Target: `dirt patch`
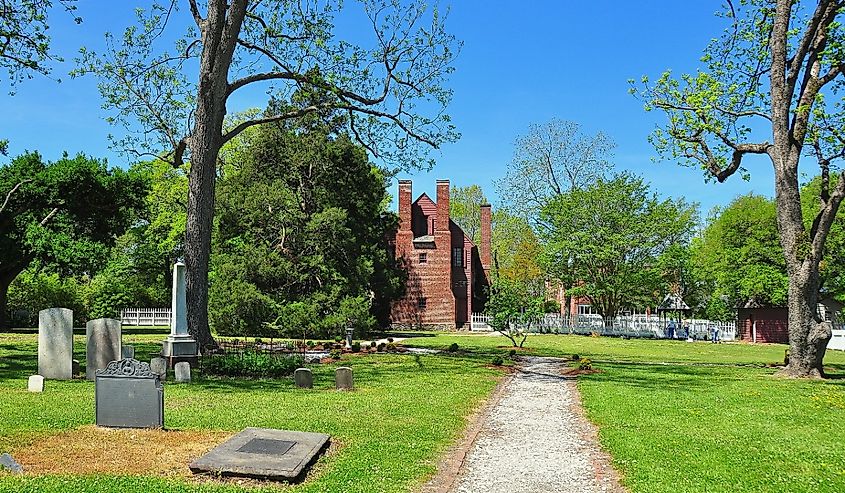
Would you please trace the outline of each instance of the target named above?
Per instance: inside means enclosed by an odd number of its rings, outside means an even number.
[[[82,427],[39,439],[27,446],[13,451],[12,456],[22,464],[26,474],[113,474],[156,475],[190,477],[191,473],[188,464],[234,434],[227,431],[128,430],[101,428],[92,425]]]
[[[604,371],[597,369],[581,369],[574,367],[573,367],[562,370],[561,374],[566,377],[573,377],[581,375],[587,375],[601,373]]]

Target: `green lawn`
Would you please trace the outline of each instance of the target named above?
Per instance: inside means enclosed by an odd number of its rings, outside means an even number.
[[[322,432],[332,435],[343,446],[329,457],[324,458],[319,476],[288,491],[341,491],[354,492],[409,491],[432,474],[443,450],[462,432],[466,416],[491,393],[499,373],[485,367],[486,361],[480,359],[401,355],[346,358],[337,365],[314,365],[316,390],[295,389],[291,380],[239,381],[203,378],[188,386],[165,385],[165,421],[167,428],[193,430],[236,430],[252,426]],[[27,334],[0,335],[0,452],[21,448],[45,435],[94,423],[93,384],[86,381],[48,381],[43,395],[26,392],[26,378],[37,370],[36,336]],[[200,484],[182,479],[135,476],[13,476],[0,473],[0,491],[110,491],[133,492],[167,491],[241,491],[240,486]],[[357,391],[340,393],[333,390],[333,369],[340,364],[353,367]],[[148,355],[161,335],[125,336],[125,341],[135,344],[137,355]],[[75,336],[75,354],[84,362],[83,336]]]
[[[825,363],[833,378],[825,382],[788,380],[772,376],[775,370],[762,365],[782,361],[785,345],[714,344],[572,336],[530,335],[526,344],[531,354],[565,356],[575,353],[593,359],[600,373],[579,377],[579,388],[589,418],[600,428],[600,439],[632,492],[845,492],[845,352],[829,352]],[[498,348],[508,342],[503,337],[444,335],[413,340],[414,345],[445,348],[453,342],[466,349],[488,354],[507,350]]]

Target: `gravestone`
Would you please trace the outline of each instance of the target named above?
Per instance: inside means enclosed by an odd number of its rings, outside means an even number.
[[[127,359],[131,358],[134,359],[135,353],[134,346],[130,345],[122,345],[121,348],[121,359]]]
[[[18,463],[14,459],[9,453],[4,453],[0,455],[0,469],[5,469],[9,471],[13,474],[22,474],[23,470],[22,466]]]
[[[44,377],[40,375],[31,375],[28,380],[28,392],[43,392],[44,386]]]
[[[338,367],[335,372],[336,390],[353,390],[354,388],[353,373],[351,368],[345,367]]]
[[[175,364],[174,371],[175,381],[178,383],[190,383],[191,379],[191,368],[189,363],[183,361]]]
[[[121,360],[121,321],[107,318],[101,318],[86,322],[86,378],[94,381],[96,371],[107,367],[110,361]]]
[[[95,413],[97,426],[124,428],[162,428],[164,423],[164,408],[163,387],[157,374],[152,372],[148,364],[132,359],[125,359],[110,362],[107,367],[96,371],[95,390]]]
[[[329,436],[325,434],[257,428],[247,428],[190,464],[191,471],[195,473],[208,473],[218,476],[236,476],[275,480],[296,481],[304,478],[306,470],[326,448],[329,443]]]
[[[165,381],[167,376],[167,362],[164,358],[156,357],[152,359],[150,365],[151,371],[159,376],[160,380]]]
[[[351,349],[353,343],[353,339],[354,329],[350,327],[351,328],[346,328],[346,338],[345,345],[346,349]]]
[[[161,356],[166,359],[169,368],[173,368],[176,363],[183,361],[196,365],[198,358],[198,348],[197,341],[188,333],[187,318],[186,285],[185,275],[186,267],[184,263],[178,261],[173,268],[173,274],[170,334],[162,344]]]
[[[80,374],[81,369],[80,368],[80,361],[76,359],[72,359],[72,375],[75,377]]]
[[[73,319],[73,311],[65,308],[51,308],[39,311],[38,356],[38,374],[48,379],[68,380],[72,379],[72,365],[73,345],[72,341]]]
[[[294,373],[294,380],[297,387],[302,388],[313,388],[313,375],[311,370],[307,368],[297,368]]]

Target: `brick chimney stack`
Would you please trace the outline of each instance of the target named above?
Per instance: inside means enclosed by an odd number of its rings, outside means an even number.
[[[450,184],[449,180],[437,180],[436,185],[436,197],[437,216],[435,224],[435,232],[440,233],[449,232],[450,208]]]
[[[412,229],[411,216],[412,190],[412,180],[399,180],[399,195],[398,199],[399,205],[399,231],[409,231]]]
[[[491,220],[491,204],[482,204],[480,207],[480,242],[479,253],[482,266],[488,278],[491,265],[491,235],[492,231]]]

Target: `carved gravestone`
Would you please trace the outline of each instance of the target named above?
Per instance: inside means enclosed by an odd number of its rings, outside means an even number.
[[[338,367],[335,372],[336,390],[353,390],[354,388],[353,373],[351,368],[345,367]]]
[[[312,371],[307,368],[297,368],[294,373],[294,380],[297,387],[302,388],[313,388],[313,378]]]
[[[163,387],[158,375],[151,371],[149,364],[132,359],[125,359],[110,362],[107,367],[96,372],[95,389],[95,411],[97,426],[124,428],[162,428],[164,419]]]
[[[121,322],[115,319],[102,318],[88,321],[86,325],[86,379],[94,380],[96,371],[107,367],[110,361],[121,360]]]
[[[72,332],[73,314],[72,310],[64,308],[52,308],[39,311],[38,354],[38,374],[48,379],[70,380],[72,376],[72,361],[73,351]]]

